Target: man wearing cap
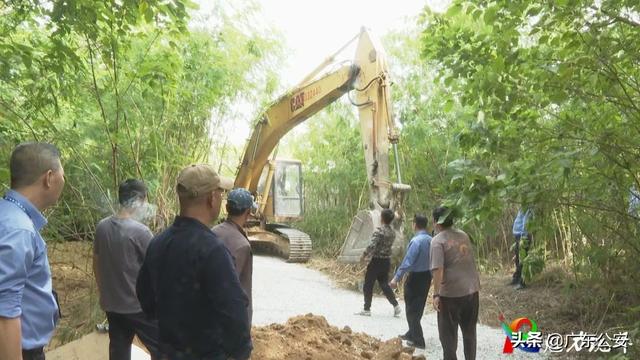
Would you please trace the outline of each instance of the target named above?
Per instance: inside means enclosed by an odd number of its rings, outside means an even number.
[[[219,214],[223,191],[232,188],[232,180],[219,177],[211,165],[192,165],[182,170],[178,177],[176,190],[179,198],[180,212],[171,226],[153,239],[150,244],[136,284],[138,298],[143,311],[148,315],[158,319],[160,336],[160,347],[164,358],[185,360],[198,359],[214,360],[230,358],[240,360],[249,359],[252,347],[247,311],[248,299],[241,287],[231,255],[221,240],[211,231],[210,226]]]
[[[252,257],[251,246],[246,233],[243,228],[249,217],[252,209],[256,209],[257,207],[250,192],[242,188],[236,188],[228,193],[227,197],[226,208],[228,216],[226,221],[216,226],[212,229],[213,233],[223,242],[235,260],[235,268],[239,278],[242,287],[249,300],[248,312],[249,324],[251,324],[252,314],[252,265],[253,261]]]

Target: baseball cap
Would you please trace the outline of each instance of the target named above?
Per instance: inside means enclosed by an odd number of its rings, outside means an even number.
[[[257,204],[254,202],[253,197],[249,191],[243,188],[236,188],[227,193],[227,203],[236,209],[241,210],[245,210],[251,208],[254,210],[258,208]]]
[[[229,190],[233,188],[233,179],[225,177],[219,176],[215,170],[214,167],[208,164],[194,164],[183,169],[179,174],[177,180],[177,191],[180,195],[195,198],[218,189]]]

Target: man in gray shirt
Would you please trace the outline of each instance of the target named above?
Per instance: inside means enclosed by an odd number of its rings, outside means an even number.
[[[456,360],[458,326],[462,330],[465,360],[473,360],[476,356],[476,326],[478,318],[479,304],[479,276],[475,263],[473,246],[467,234],[460,230],[453,228],[453,215],[450,209],[446,207],[438,207],[433,212],[433,221],[437,235],[432,239],[430,251],[430,260],[433,277],[434,292],[433,305],[438,314],[438,328],[440,341],[443,348],[444,360]]]
[[[135,219],[146,209],[147,189],[141,180],[128,179],[119,186],[119,198],[120,208],[117,215],[107,217],[98,223],[94,242],[93,266],[100,297],[100,305],[106,313],[109,324],[109,359],[114,360],[129,360],[131,355],[131,346],[134,335],[138,336],[151,353],[152,359],[159,359],[158,346],[158,328],[156,322],[147,318],[143,313],[136,295],[136,280],[148,246],[153,236],[148,227]]]
[[[226,210],[228,215],[227,220],[212,229],[213,233],[222,241],[233,257],[237,274],[242,288],[249,300],[248,310],[249,328],[252,320],[252,267],[253,261],[250,243],[246,233],[243,228],[249,217],[252,209],[256,209],[257,207],[250,192],[242,188],[236,188],[228,193],[226,205]]]

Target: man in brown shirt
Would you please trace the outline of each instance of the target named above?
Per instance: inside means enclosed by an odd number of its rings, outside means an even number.
[[[241,188],[237,188],[229,192],[227,198],[226,209],[228,216],[226,221],[214,227],[212,230],[217,237],[222,241],[233,257],[235,262],[235,268],[239,278],[241,286],[249,299],[248,312],[249,324],[251,324],[252,318],[252,257],[251,246],[243,227],[251,213],[251,210],[257,208],[252,196],[246,189]]]
[[[476,358],[476,326],[478,318],[479,302],[479,277],[475,263],[473,247],[467,234],[460,230],[453,228],[453,216],[450,209],[446,207],[438,207],[433,212],[433,221],[437,235],[431,240],[430,259],[434,285],[433,305],[438,314],[438,324],[439,336],[445,360],[456,360],[458,325],[462,331],[465,359],[471,360]]]

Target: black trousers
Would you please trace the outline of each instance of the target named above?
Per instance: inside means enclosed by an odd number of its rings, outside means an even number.
[[[176,351],[171,345],[165,344],[161,344],[160,347],[162,350],[162,355],[158,360],[226,360],[231,358],[227,355],[221,354],[199,355],[190,352]]]
[[[531,245],[532,239],[531,235],[521,236],[516,234],[515,239],[515,271],[512,277],[512,282],[515,284],[519,283],[524,285],[524,281],[522,277],[522,264],[520,260],[520,253],[521,241],[523,237],[526,241],[523,248],[525,252],[525,254],[528,253],[529,249]]]
[[[364,310],[370,310],[371,306],[374,285],[376,280],[377,280],[384,294],[388,300],[393,306],[397,306],[398,304],[393,291],[388,284],[389,280],[390,260],[389,258],[372,258],[367,267],[363,289],[364,295]]]
[[[404,296],[406,317],[409,329],[406,334],[407,338],[413,342],[417,347],[424,348],[425,342],[422,328],[420,322],[423,315],[432,278],[430,270],[425,272],[410,272],[407,277],[404,288]]]
[[[474,360],[476,357],[476,350],[477,340],[476,327],[478,318],[479,302],[479,292],[461,297],[440,297],[440,310],[438,313],[438,324],[439,336],[443,351],[444,360],[457,360],[456,354],[458,335],[458,327],[460,327],[463,337],[464,354],[466,360]]]
[[[162,354],[159,360],[226,360],[230,358],[230,357],[223,354],[208,355],[202,356],[187,352],[183,352],[174,350],[170,345],[164,344],[160,344]]]
[[[22,356],[23,360],[45,360],[45,355],[43,349],[44,348],[36,348],[38,349],[26,350],[22,349]]]
[[[159,359],[159,331],[156,321],[148,319],[144,313],[124,314],[106,312],[109,325],[109,336],[110,340],[109,347],[109,360],[131,360],[131,346],[134,336],[136,334],[150,352],[152,360]]]

